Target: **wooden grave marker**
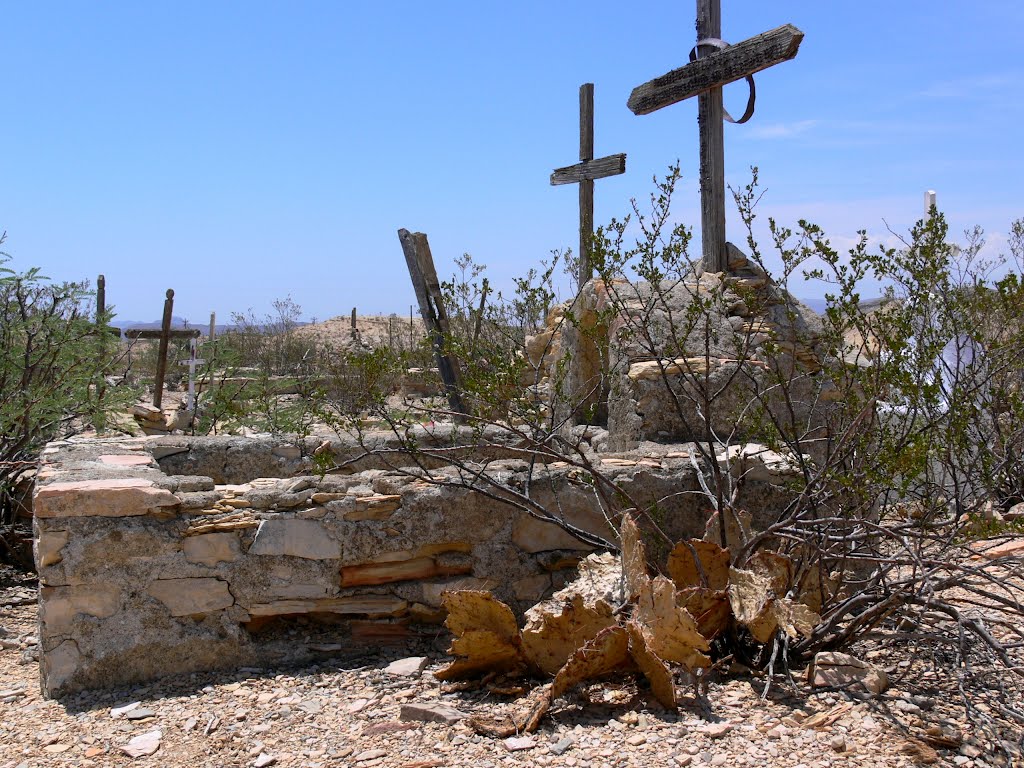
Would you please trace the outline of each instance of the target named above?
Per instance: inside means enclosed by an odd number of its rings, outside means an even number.
[[[551,186],[573,183],[579,184],[579,266],[578,279],[580,288],[593,277],[591,251],[593,233],[594,183],[596,179],[625,173],[626,154],[622,153],[594,159],[594,84],[586,83],[580,86],[579,94],[580,116],[580,163],[571,166],[555,169],[550,178]]]
[[[445,388],[451,410],[456,414],[467,414],[461,399],[460,373],[457,360],[445,351],[445,341],[450,331],[447,315],[443,303],[438,279],[426,235],[422,233],[411,233],[404,228],[397,231],[425,326],[431,337],[439,372]],[[410,315],[410,330],[412,326],[412,319]]]
[[[702,221],[702,253],[704,270],[724,273],[728,264],[725,234],[724,121],[743,123],[752,116],[755,100],[753,74],[796,57],[804,33],[791,25],[784,25],[734,45],[721,41],[721,19],[720,0],[697,0],[697,42],[690,54],[690,63],[634,88],[626,105],[637,115],[648,114],[694,96],[698,96],[698,115],[700,142],[700,178]],[[736,121],[723,109],[722,86],[742,79],[749,83],[749,96],[745,114]]]
[[[125,336],[130,339],[159,339],[157,367],[154,384],[153,406],[158,409],[162,407],[162,392],[166,372],[168,347],[170,339],[196,338],[202,334],[198,328],[174,330],[171,329],[174,289],[167,289],[166,294],[163,317],[160,329],[126,329]]]

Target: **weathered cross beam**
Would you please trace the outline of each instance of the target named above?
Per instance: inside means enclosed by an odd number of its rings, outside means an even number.
[[[411,233],[403,227],[398,233],[424,324],[431,337],[438,369],[444,385],[451,410],[457,414],[466,414],[461,398],[460,373],[457,360],[446,351],[446,341],[450,332],[449,323],[442,299],[439,282],[426,235],[422,233]],[[412,326],[412,319],[410,315],[410,330]]]
[[[621,153],[594,160],[594,84],[586,83],[580,86],[579,96],[580,108],[580,164],[556,169],[550,176],[551,185],[579,183],[579,284],[581,288],[592,277],[591,249],[593,234],[594,179],[625,173],[626,154]]]
[[[637,115],[647,114],[696,95],[698,99],[698,116],[700,140],[700,176],[702,219],[702,253],[704,269],[715,272],[726,272],[728,262],[725,234],[725,198],[723,121],[745,122],[753,112],[754,98],[753,74],[795,57],[804,34],[792,25],[785,25],[731,46],[721,40],[721,21],[720,0],[697,0],[697,42],[690,56],[691,63],[634,88],[626,105]],[[750,87],[750,96],[745,114],[739,121],[733,120],[723,108],[722,86],[746,78]]]
[[[160,409],[162,405],[162,393],[166,371],[169,340],[173,338],[197,338],[200,334],[200,329],[189,329],[175,330],[171,329],[174,289],[167,289],[161,326],[160,330],[152,329],[129,329],[125,331],[125,337],[132,339],[159,339],[157,367],[154,383],[153,407]]]

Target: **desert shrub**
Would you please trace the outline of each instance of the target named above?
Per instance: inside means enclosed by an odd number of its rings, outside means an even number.
[[[1013,559],[979,562],[967,544],[979,534],[978,519],[1020,502],[1024,424],[1024,306],[1020,274],[1024,222],[1013,223],[1008,265],[980,263],[981,233],[970,233],[964,246],[954,246],[938,210],[914,226],[898,248],[870,248],[866,234],[842,254],[817,225],[801,220],[792,230],[769,220],[770,248],[763,252],[753,235],[758,195],[756,179],[734,195],[748,235],[744,254],[732,253],[730,273],[707,274],[689,253],[692,232],[672,218],[670,205],[679,170],[674,167],[651,196],[650,207],[598,230],[592,249],[597,278],[561,307],[554,307],[546,272],[519,288],[539,291],[518,302],[487,298],[481,313],[482,274],[472,263],[446,287],[453,323],[447,346],[463,365],[466,427],[445,437],[469,442],[470,451],[408,443],[413,462],[394,466],[425,481],[460,484],[564,529],[589,544],[617,551],[615,528],[627,510],[637,517],[649,541],[653,567],[661,569],[676,543],[663,533],[666,511],[684,494],[706,510],[707,536],[728,548],[729,565],[738,573],[762,574],[757,604],[801,612],[801,622],[765,626],[734,612],[729,630],[716,635],[711,654],[768,670],[805,662],[820,650],[846,648],[880,629],[910,626],[955,655],[1013,665],[1003,644],[947,596],[951,588],[1020,618],[1021,589],[1002,577]],[[595,446],[606,420],[641,417],[666,426],[635,438],[685,443],[695,484],[642,503],[604,470]],[[565,519],[548,479],[550,465],[559,465],[578,488],[585,488],[609,524],[607,532],[581,531]],[[785,501],[771,509],[743,509],[744,489],[754,482],[769,482]],[[825,283],[827,307],[820,319],[793,297],[815,289],[808,282]],[[400,436],[410,433],[411,416],[381,408],[381,418]],[[885,287],[881,305],[864,304],[860,290],[869,278]],[[629,414],[613,411],[639,380],[646,387]],[[491,464],[511,457],[525,461],[525,475]],[[440,478],[426,468],[439,462],[455,470]],[[775,463],[769,479],[758,455]],[[427,408],[439,421],[453,414]]]
[[[66,437],[89,428],[106,429],[110,415],[131,400],[135,393],[126,387],[107,386],[104,377],[115,372],[121,348],[111,334],[97,332],[97,325],[91,317],[85,300],[90,295],[86,283],[52,282],[35,268],[19,272],[8,267],[10,256],[0,253],[0,509],[4,526],[11,523],[12,493],[19,479],[35,470],[40,452],[47,441]],[[99,319],[106,323],[110,316]]]

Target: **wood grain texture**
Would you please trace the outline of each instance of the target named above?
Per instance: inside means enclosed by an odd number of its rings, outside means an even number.
[[[626,154],[620,153],[597,159],[584,161],[574,165],[556,169],[552,173],[550,179],[551,185],[560,185],[607,177],[624,173],[626,166]]]
[[[131,328],[124,331],[125,337],[131,339],[160,339],[163,334],[162,329],[149,329]],[[167,335],[169,339],[186,339],[197,338],[201,336],[201,330],[197,328],[189,329],[174,329],[169,331]]]
[[[720,273],[726,269],[725,243],[726,239],[725,218],[724,141],[723,103],[722,90],[719,85],[701,93],[698,97],[698,119],[700,143],[700,177],[702,220],[702,257],[704,270]],[[721,23],[720,0],[698,0],[697,39],[721,38]]]
[[[638,115],[649,114],[662,108],[725,85],[795,57],[804,36],[802,32],[792,25],[787,24],[721,50],[706,54],[697,60],[634,88],[627,102],[629,109]],[[718,34],[698,34],[699,39],[720,37],[720,30]]]
[[[158,409],[162,407],[162,392],[166,372],[168,348],[173,314],[173,301],[174,293],[173,289],[167,289],[160,336],[157,364],[154,386],[153,406]]]
[[[459,368],[456,359],[445,352],[445,340],[449,334],[448,318],[442,301],[439,283],[426,235],[422,233],[411,233],[403,227],[398,233],[419,305],[423,321],[431,336],[439,372],[444,385],[451,410],[457,414],[466,414],[461,398]]]
[[[593,160],[594,146],[594,83],[586,83],[580,86],[579,96],[580,110],[580,161]]]

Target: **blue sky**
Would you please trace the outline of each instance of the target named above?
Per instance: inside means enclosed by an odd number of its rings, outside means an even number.
[[[596,87],[596,154],[628,153],[627,173],[597,182],[596,222],[626,213],[631,197],[647,198],[651,179],[679,157],[684,178],[675,210],[681,220],[698,225],[696,103],[688,102],[636,118],[624,105],[632,87],[684,63],[693,40],[693,2],[330,2],[25,3],[0,0],[4,58],[0,131],[0,225],[16,267],[38,266],[57,280],[107,277],[107,294],[122,319],[157,319],[166,287],[176,289],[176,314],[202,324],[214,310],[222,320],[235,310],[269,311],[272,300],[289,295],[312,317],[407,311],[413,299],[396,231],[400,227],[427,232],[440,274],[451,274],[453,258],[469,251],[502,286],[559,247],[576,244],[577,198],[574,187],[549,187],[550,169],[575,162],[578,150],[577,87],[590,80]],[[798,57],[757,75],[758,109],[749,124],[726,127],[726,174],[732,185],[743,184],[756,164],[766,193],[759,210],[786,223],[809,217],[845,246],[861,227],[883,242],[921,216],[924,190],[934,189],[955,233],[978,223],[988,232],[991,253],[1001,251],[1010,222],[1024,215],[1024,154],[1019,136],[1024,116],[1023,5],[1019,1],[817,0],[810,2],[723,0],[723,37],[733,43],[788,21],[806,33]],[[726,88],[726,106],[739,114],[746,99],[743,84]],[[729,239],[743,241],[731,214]]]

